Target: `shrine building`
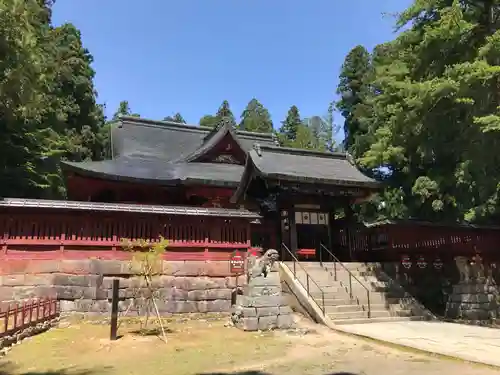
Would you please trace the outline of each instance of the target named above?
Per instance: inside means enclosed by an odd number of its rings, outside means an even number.
[[[153,242],[162,237],[168,240],[166,260],[228,260],[234,252],[274,248],[280,250],[282,259],[329,260],[322,249],[327,248],[340,260],[398,261],[402,253],[417,251],[435,256],[437,249],[444,252],[440,257],[452,259],[457,253],[472,254],[478,249],[484,252],[494,252],[499,239],[498,228],[482,228],[470,226],[438,226],[429,223],[407,222],[388,222],[369,226],[356,222],[352,213],[353,206],[367,199],[382,187],[381,183],[363,175],[346,154],[279,147],[273,135],[236,130],[225,124],[216,129],[133,117],[123,117],[111,127],[111,160],[89,162],[61,162],[67,189],[67,201],[6,198],[0,200],[0,257],[11,259],[25,258],[46,259],[86,259],[90,257],[117,259],[124,257],[122,241],[140,239]]]
[[[380,183],[362,174],[345,154],[279,147],[273,135],[236,130],[225,124],[216,129],[123,116],[111,129],[111,160],[89,162],[61,162],[67,188],[68,201],[55,201],[20,199],[5,199],[0,202],[0,223],[5,233],[4,250],[12,255],[31,246],[30,250],[72,252],[77,255],[88,249],[99,250],[100,256],[108,256],[120,247],[121,238],[156,240],[161,236],[169,240],[169,257],[173,259],[227,259],[231,251],[255,248],[280,248],[282,243],[296,255],[316,259],[322,243],[332,249],[340,229],[350,218],[351,206],[368,198],[381,187]],[[335,215],[340,210],[344,212],[343,220],[336,220]]]

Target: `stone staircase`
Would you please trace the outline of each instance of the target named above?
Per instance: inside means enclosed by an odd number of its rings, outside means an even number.
[[[311,295],[321,309],[324,301],[325,312],[335,324],[351,324],[408,320],[422,320],[427,319],[425,310],[418,305],[416,301],[410,299],[402,288],[394,285],[388,277],[384,281],[382,276],[375,277],[369,266],[363,263],[341,263],[345,266],[337,265],[337,279],[334,278],[334,263],[300,262],[301,267],[297,265],[295,269],[297,280],[306,288],[308,282],[306,272],[309,276],[309,289]],[[360,281],[351,278],[352,290],[352,299],[349,292],[349,273],[346,268]],[[287,267],[293,272],[293,262],[284,262]],[[368,311],[368,299],[370,303],[370,315]]]

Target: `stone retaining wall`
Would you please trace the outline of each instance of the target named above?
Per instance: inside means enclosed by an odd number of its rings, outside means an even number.
[[[497,286],[489,284],[485,282],[472,281],[470,282],[462,282],[453,286],[453,290],[449,297],[446,309],[446,317],[454,319],[463,319],[475,321],[494,321],[499,317],[500,311],[500,306],[498,302],[500,293]]]
[[[0,302],[20,301],[37,297],[53,297],[61,300],[61,312],[109,313],[111,306],[111,296],[112,280],[116,278],[120,280],[120,301],[119,306],[122,311],[128,307],[137,295],[144,291],[142,280],[132,275],[129,261],[87,259],[89,260],[47,260],[14,261],[9,265],[1,264],[0,287]],[[163,261],[163,273],[153,280],[159,294],[158,307],[161,313],[191,313],[230,312],[234,291],[246,281],[244,276],[237,276],[230,273],[228,261]]]

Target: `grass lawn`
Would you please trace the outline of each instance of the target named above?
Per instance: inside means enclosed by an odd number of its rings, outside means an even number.
[[[164,320],[168,328],[168,344],[164,343],[157,335],[138,335],[139,324],[137,320],[122,321],[119,332],[122,337],[113,343],[109,341],[109,326],[80,321],[71,321],[40,335],[31,338],[14,347],[0,362],[0,375],[91,375],[95,374],[112,375],[140,374],[145,375],[165,375],[224,374],[257,375],[261,374],[288,375],[308,374],[313,375],[338,374],[372,375],[400,374],[409,375],[454,373],[454,375],[487,375],[500,373],[490,369],[472,367],[466,364],[446,361],[381,346],[338,334],[323,327],[319,327],[310,323],[302,327],[310,330],[309,334],[303,334],[304,330],[297,332],[274,332],[250,333],[223,326],[227,318],[217,320],[209,319],[177,319]]]

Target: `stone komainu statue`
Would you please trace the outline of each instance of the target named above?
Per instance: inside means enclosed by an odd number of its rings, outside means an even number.
[[[247,269],[248,280],[261,276],[266,277],[270,271],[274,263],[279,259],[279,255],[276,249],[269,249],[260,257],[252,257],[254,256],[248,258]]]

